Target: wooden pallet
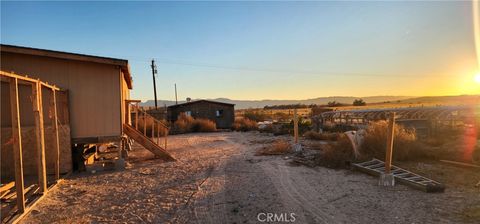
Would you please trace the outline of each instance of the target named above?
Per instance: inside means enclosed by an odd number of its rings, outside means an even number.
[[[414,173],[401,168],[396,166],[392,166],[391,172],[397,182],[401,183],[414,188],[420,190],[424,191],[428,193],[439,192],[444,192],[445,186],[438,182]],[[377,159],[373,159],[367,162],[357,163],[353,163],[352,166],[358,170],[374,176],[379,176],[385,172],[385,163],[382,161]]]

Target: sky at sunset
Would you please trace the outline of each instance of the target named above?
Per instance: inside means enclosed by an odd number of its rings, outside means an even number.
[[[439,95],[480,94],[480,83],[474,82],[474,76],[479,70],[475,47],[472,13],[472,1],[459,2],[5,2],[1,1],[1,43],[14,45],[128,59],[135,84],[131,98],[144,100],[153,99],[150,59],[155,58],[158,68],[157,85],[158,99],[174,100],[174,82],[178,86],[179,98],[213,98],[224,97],[234,99],[303,99],[328,96],[406,95],[410,96]]]

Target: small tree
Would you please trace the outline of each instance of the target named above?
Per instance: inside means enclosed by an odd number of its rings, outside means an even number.
[[[364,99],[356,99],[355,101],[354,99],[353,106],[365,106],[366,104],[367,103],[362,100]]]
[[[327,103],[328,107],[335,107],[340,106],[342,105],[338,102],[336,101],[330,101],[329,103],[328,101],[328,105]]]

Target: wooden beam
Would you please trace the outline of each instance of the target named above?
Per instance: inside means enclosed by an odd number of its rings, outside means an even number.
[[[294,141],[296,145],[298,142],[298,119],[297,110],[295,107],[294,112]]]
[[[155,125],[153,124],[155,124],[155,120],[152,118],[151,133],[152,137],[151,135],[153,141],[155,136],[154,133],[155,128],[154,130]]]
[[[8,191],[9,190],[15,186],[15,182],[11,181],[13,182],[10,182],[6,184],[2,184],[0,187],[0,192]]]
[[[138,104],[136,104],[135,107],[135,129],[138,130],[138,117],[139,119],[138,114]]]
[[[143,115],[144,113],[143,117],[143,121],[144,121],[143,125],[144,131],[143,129],[143,133],[146,137],[146,117],[147,119],[146,113],[147,112],[143,111]]]
[[[386,154],[385,163],[385,173],[388,174],[390,173],[392,165],[393,146],[394,138],[395,115],[395,112],[391,112],[390,115],[388,126],[387,135]]]
[[[157,145],[161,144],[160,143],[160,125],[161,127],[160,123],[157,127]]]
[[[61,179],[60,178],[60,148],[59,144],[58,123],[57,109],[56,94],[56,90],[52,90],[52,107],[53,111],[52,124],[52,130],[54,138],[54,153],[55,173],[55,180]]]
[[[58,90],[56,91],[60,90],[59,88],[54,85],[50,85],[50,84],[44,82],[40,82],[42,86],[48,88],[52,90]]]
[[[33,104],[33,108],[35,124],[36,144],[38,171],[38,185],[41,193],[46,193],[47,189],[46,166],[45,153],[44,130],[43,116],[42,97],[42,85],[38,82],[32,87]]]
[[[163,136],[165,136],[164,143],[165,146],[164,149],[167,150],[167,143],[168,129],[165,131],[165,135]]]
[[[14,164],[15,168],[15,182],[17,198],[17,207],[19,212],[22,213],[25,211],[24,182],[23,177],[23,171],[22,148],[21,128],[20,121],[19,105],[18,92],[18,82],[17,78],[11,78],[9,86],[11,114],[12,133],[13,143]]]

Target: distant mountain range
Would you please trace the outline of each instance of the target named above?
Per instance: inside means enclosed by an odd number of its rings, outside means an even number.
[[[235,104],[235,109],[262,108],[265,106],[281,105],[296,104],[303,104],[308,105],[312,104],[321,105],[325,105],[329,102],[334,101],[344,104],[352,104],[355,99],[363,99],[368,104],[388,102],[395,103],[395,102],[408,103],[413,103],[417,104],[419,103],[432,104],[436,103],[441,104],[480,104],[480,95],[461,95],[459,96],[430,96],[426,97],[404,96],[374,96],[364,97],[342,96],[337,96],[323,97],[301,100],[234,100],[226,98],[207,99],[209,100],[227,103]],[[174,105],[176,101],[162,100],[158,100],[158,106],[167,106]],[[149,100],[140,104],[142,106],[154,106],[154,100]],[[184,100],[177,103],[184,103],[187,101]],[[192,99],[193,101],[199,99]]]
[[[323,105],[329,102],[334,101],[344,104],[352,104],[355,99],[362,99],[368,103],[378,103],[388,101],[395,101],[409,99],[413,97],[409,96],[374,96],[364,97],[342,96],[333,96],[329,97],[321,97],[312,99],[298,100],[234,100],[226,98],[207,99],[209,100],[227,103],[235,104],[236,109],[258,108],[262,108],[265,106],[281,105],[294,104],[303,104],[308,105],[312,104]],[[174,105],[175,101],[162,100],[158,100],[158,106],[167,106]],[[139,105],[143,106],[154,106],[154,100],[149,100]],[[184,103],[187,101],[180,101],[177,103]],[[192,99],[193,101],[197,99]]]

